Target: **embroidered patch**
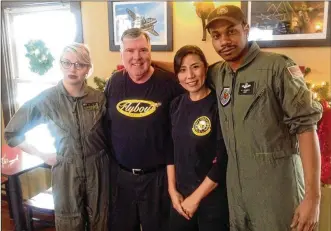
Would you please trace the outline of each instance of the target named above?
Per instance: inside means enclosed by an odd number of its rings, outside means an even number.
[[[211,123],[209,118],[205,116],[200,116],[202,117],[197,118],[194,123],[192,127],[192,130],[195,135],[200,136],[204,136],[208,134],[211,130]]]
[[[99,103],[97,102],[93,102],[95,103],[83,103],[83,109],[91,111],[95,111],[99,110]]]
[[[239,93],[237,94],[242,95],[252,95],[253,93],[255,82],[248,82],[244,83],[240,83]]]
[[[231,91],[230,87],[224,87],[221,93],[220,98],[221,105],[224,107],[225,106],[230,102],[231,96]]]
[[[116,108],[118,112],[126,116],[134,118],[139,118],[148,116],[154,113],[162,104],[161,102],[156,102],[145,100],[136,99],[132,99],[130,100],[124,100],[117,103]]]
[[[222,15],[227,13],[228,12],[228,8],[226,7],[222,7],[218,9],[217,12],[218,15]]]
[[[294,66],[287,67],[287,68],[289,72],[293,78],[302,78],[304,77],[303,74],[300,69],[298,65],[292,65]]]

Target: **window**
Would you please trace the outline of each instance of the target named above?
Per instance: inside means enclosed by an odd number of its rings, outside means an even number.
[[[42,91],[57,84],[62,77],[59,64],[60,55],[64,46],[75,41],[82,42],[82,34],[80,8],[80,3],[76,2],[58,3],[54,2],[50,3],[12,3],[8,2],[7,5],[3,4],[2,9],[3,18],[2,27],[2,55],[4,71],[2,71],[2,103],[4,111],[4,120],[6,125],[15,111],[27,101],[37,95]],[[42,40],[54,58],[53,65],[44,75],[40,75],[31,71],[29,67],[29,60],[26,56],[27,51],[25,45],[32,40]],[[46,126],[41,125],[26,134],[26,139],[33,144],[36,142],[35,137],[39,137],[38,143],[53,143]],[[48,137],[42,142],[40,142],[40,137]]]
[[[58,60],[63,47],[67,44],[75,41],[77,28],[76,24],[76,20],[74,16],[71,12],[69,3],[46,5],[38,6],[18,7],[9,8],[4,10],[5,19],[8,23],[7,29],[10,51],[10,60],[12,68],[11,75],[13,79],[15,91],[15,107],[18,108],[25,102],[40,93],[41,91],[54,85],[61,79],[61,74]],[[53,67],[43,75],[36,74],[29,69],[29,59],[25,56],[27,52],[25,45],[31,40],[42,40],[55,59],[53,63]]]

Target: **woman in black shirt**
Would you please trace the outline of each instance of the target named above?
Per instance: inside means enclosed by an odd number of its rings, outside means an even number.
[[[227,155],[221,132],[217,109],[217,101],[215,93],[206,85],[206,74],[208,66],[206,59],[201,49],[195,46],[185,46],[178,50],[174,58],[174,68],[180,84],[188,92],[179,96],[172,101],[170,109],[170,113],[172,126],[172,135],[174,146],[174,158],[168,164],[167,168],[169,191],[173,206],[170,219],[170,231],[182,230],[219,231],[228,230],[228,208],[225,179],[227,159]]]

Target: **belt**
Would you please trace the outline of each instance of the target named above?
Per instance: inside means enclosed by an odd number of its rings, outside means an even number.
[[[158,165],[157,167],[151,168],[136,169],[135,167],[135,169],[131,169],[124,166],[120,164],[118,164],[120,168],[126,171],[130,172],[135,175],[142,175],[150,173],[155,172],[163,168],[165,168],[165,165]]]

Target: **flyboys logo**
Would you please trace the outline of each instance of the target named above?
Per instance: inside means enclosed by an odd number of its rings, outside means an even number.
[[[195,120],[195,121],[192,128],[193,133],[198,136],[204,136],[208,134],[211,130],[211,123],[208,117],[204,116],[202,116]]]
[[[155,112],[157,108],[162,104],[160,103],[156,103],[152,101],[140,100],[124,100],[119,102],[116,106],[118,112],[129,117],[139,118],[141,117],[145,117]]]

